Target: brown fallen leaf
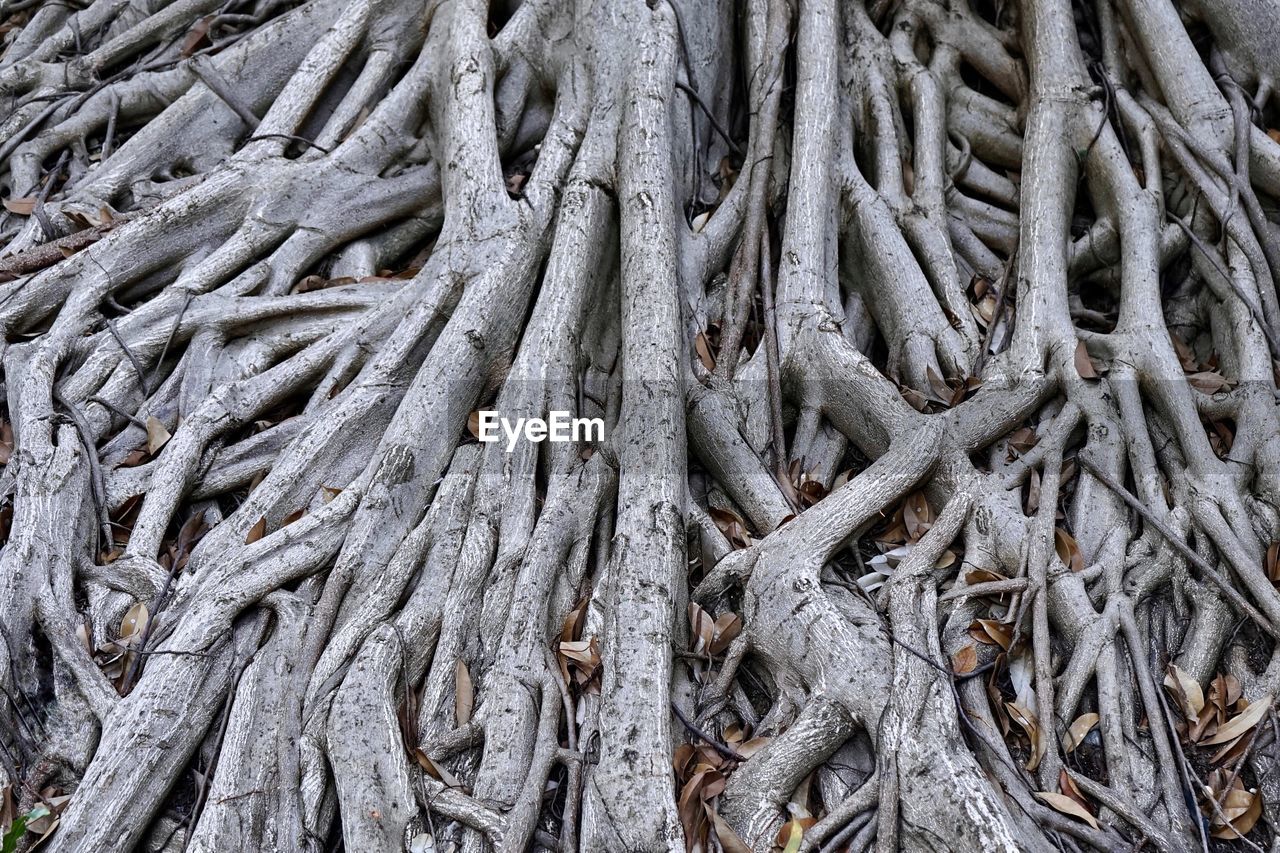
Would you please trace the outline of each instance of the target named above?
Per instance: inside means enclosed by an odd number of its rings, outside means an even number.
[[[1055,528],[1054,535],[1056,553],[1063,564],[1073,572],[1078,572],[1084,569],[1083,556],[1074,537],[1062,528]]]
[[[953,672],[957,674],[966,674],[971,672],[976,668],[977,662],[977,654],[976,647],[972,644],[967,644],[954,654],[951,659]]]
[[[1213,394],[1230,387],[1231,382],[1219,373],[1215,371],[1202,371],[1190,374],[1186,378],[1188,383],[1201,392],[1208,394]]]
[[[1206,746],[1224,743],[1242,735],[1258,724],[1264,717],[1271,705],[1272,697],[1267,696],[1251,704],[1221,727],[1215,734],[1200,743]]]
[[[1171,662],[1167,668],[1164,685],[1175,699],[1184,715],[1189,720],[1196,720],[1204,707],[1204,698],[1201,686],[1185,672]]]
[[[145,603],[140,602],[133,605],[126,613],[121,623],[120,636],[122,640],[140,636],[145,632],[149,624],[149,611]]]
[[[208,32],[216,16],[210,15],[200,18],[188,32],[184,39],[180,53],[181,57],[190,57],[202,46],[208,43]]]
[[[1013,638],[1012,626],[1003,624],[997,621],[988,619],[978,619],[969,626],[969,635],[979,642],[990,645],[998,645],[1007,652],[1011,646]]]
[[[3,421],[0,425],[0,465],[7,465],[11,458],[14,447],[14,438],[12,426],[8,421]]]
[[[461,726],[466,725],[471,719],[474,706],[474,687],[466,664],[460,657],[455,664],[455,709],[456,725]]]
[[[1210,773],[1200,792],[1200,809],[1210,822],[1210,833],[1213,838],[1229,840],[1245,836],[1253,829],[1262,812],[1262,798],[1255,789],[1247,789],[1237,774],[1227,787],[1227,770],[1216,769]]]
[[[699,332],[695,339],[694,345],[696,354],[703,367],[709,372],[714,370],[716,365],[716,361],[712,352],[710,344],[704,332]]]
[[[738,515],[730,511],[713,507],[708,509],[708,513],[717,527],[735,549],[744,549],[750,546],[753,541],[745,523]]]
[[[1070,753],[1080,745],[1088,734],[1098,723],[1100,719],[1099,714],[1090,712],[1083,714],[1076,718],[1069,727],[1064,745],[1065,752]]]
[[[170,441],[171,435],[160,420],[154,416],[148,416],[146,420],[146,432],[147,436],[146,447],[148,454],[154,456]]]
[[[714,808],[704,803],[705,810],[715,835],[725,853],[751,853],[750,848],[724,819],[720,817]]]
[[[1046,740],[1042,735],[1036,717],[1028,708],[1015,702],[1006,702],[1005,707],[1011,718],[1015,722],[1022,728],[1031,744],[1031,753],[1025,766],[1028,771],[1034,771],[1038,766],[1046,751],[1047,745]]]
[[[708,648],[708,653],[714,656],[722,654],[742,631],[742,620],[736,613],[726,612],[719,615],[714,621],[714,636]]]
[[[910,541],[914,542],[919,540],[932,526],[936,518],[923,492],[915,492],[907,497],[903,506],[903,523]]]
[[[252,526],[246,537],[246,544],[252,544],[262,539],[266,532],[266,520],[264,515]]]
[[[28,216],[32,214],[37,201],[36,197],[19,197],[15,198],[7,198],[3,200],[4,207],[11,212],[20,215]]]
[[[420,748],[415,748],[413,754],[416,761],[431,777],[451,788],[462,788],[462,783],[443,766],[435,762]]]
[[[1074,356],[1075,369],[1082,379],[1094,379],[1098,378],[1099,374],[1091,358],[1083,341],[1078,341]]]
[[[1083,806],[1067,795],[1049,792],[1034,792],[1035,797],[1059,812],[1066,815],[1083,821],[1095,829],[1100,828],[1096,819]]]

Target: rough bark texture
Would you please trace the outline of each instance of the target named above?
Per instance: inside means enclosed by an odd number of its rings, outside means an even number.
[[[135,0],[0,0],[0,540],[0,832],[5,850],[96,851],[837,851],[1280,850],[1280,439],[1280,4],[1272,0]],[[515,418],[601,418],[604,439],[477,442],[477,411]]]

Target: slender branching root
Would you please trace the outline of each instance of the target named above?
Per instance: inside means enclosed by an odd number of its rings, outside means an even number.
[[[694,851],[1280,850],[1280,272],[1280,10],[1272,0],[713,0],[94,0],[0,3],[0,836],[7,851]]]

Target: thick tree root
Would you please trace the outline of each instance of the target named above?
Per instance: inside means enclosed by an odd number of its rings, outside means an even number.
[[[1263,0],[1021,0],[1017,3],[621,0],[96,1],[74,5],[0,0],[0,367],[0,832],[8,851],[498,851],[1280,849],[1280,734],[1272,707],[1280,682],[1280,158],[1276,9]],[[603,426],[561,441],[486,440],[486,413],[530,422],[568,414]]]

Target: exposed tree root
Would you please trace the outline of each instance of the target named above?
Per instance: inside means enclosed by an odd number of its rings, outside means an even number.
[[[0,833],[17,851],[426,850],[496,851],[1280,849],[1280,645],[1280,112],[1280,11],[1271,0],[937,2],[601,0],[98,0],[77,4],[0,0],[0,345],[4,398],[0,457]],[[597,418],[604,431],[561,442],[484,441],[482,410],[515,419]]]

